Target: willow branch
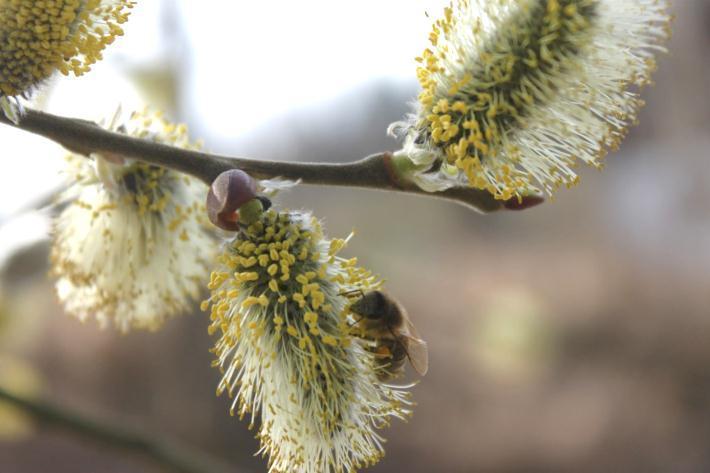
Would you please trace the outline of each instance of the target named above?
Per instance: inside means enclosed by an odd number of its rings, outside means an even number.
[[[80,435],[116,448],[122,449],[145,456],[168,471],[183,473],[222,473],[238,471],[233,468],[228,468],[203,453],[184,446],[169,443],[157,436],[149,436],[143,433],[88,417],[36,400],[20,396],[0,387],[0,400],[5,401],[33,416],[39,421],[69,430]]]
[[[436,197],[454,201],[484,213],[504,208],[519,208],[519,206],[496,200],[488,192],[466,187],[457,187],[434,193],[429,193],[411,184],[402,185],[392,181],[388,172],[386,160],[388,153],[378,153],[350,163],[327,163],[268,161],[237,157],[230,157],[197,151],[178,148],[106,130],[92,122],[79,119],[63,117],[28,109],[18,124],[13,124],[0,112],[0,122],[50,139],[70,150],[87,156],[97,152],[110,152],[183,172],[196,177],[209,184],[221,173],[230,169],[239,168],[258,179],[267,179],[279,177],[290,180],[301,180],[304,184],[357,187],[393,191]]]

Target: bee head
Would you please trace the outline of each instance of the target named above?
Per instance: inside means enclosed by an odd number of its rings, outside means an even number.
[[[386,300],[384,294],[379,291],[372,291],[364,294],[364,295],[351,305],[351,311],[368,319],[378,319],[382,316],[386,307]]]

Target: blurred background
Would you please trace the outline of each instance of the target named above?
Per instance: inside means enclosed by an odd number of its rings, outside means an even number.
[[[676,17],[669,55],[660,57],[655,86],[643,92],[647,105],[621,149],[608,157],[604,173],[582,169],[582,184],[542,206],[522,212],[479,215],[448,202],[355,189],[301,187],[279,196],[280,205],[315,210],[331,236],[344,236],[355,226],[359,233],[345,252],[387,279],[389,289],[403,301],[430,347],[430,372],[413,391],[417,404],[413,419],[385,431],[387,456],[371,472],[703,472],[710,471],[710,52],[710,0],[678,0],[672,8]],[[36,98],[37,106],[59,114],[97,119],[110,115],[120,103],[126,110],[150,103],[188,126],[210,151],[265,159],[346,161],[398,146],[384,134],[387,125],[403,116],[417,93],[414,58],[426,45],[431,16],[439,16],[443,2],[402,0],[345,2],[253,2],[141,1],[121,37],[91,73],[79,79],[58,79]],[[161,332],[123,335],[68,317],[56,303],[47,273],[48,213],[27,211],[60,182],[63,150],[41,138],[0,126],[5,157],[0,162],[0,383],[103,419],[114,419],[205,450],[241,471],[266,471],[266,461],[253,455],[259,447],[245,423],[228,416],[229,399],[214,397],[220,372],[212,368],[206,316],[198,311],[170,321]],[[4,473],[162,472],[145,459],[90,442],[67,431],[44,427],[0,402],[0,471]]]

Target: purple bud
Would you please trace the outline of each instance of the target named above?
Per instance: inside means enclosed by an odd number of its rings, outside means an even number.
[[[257,187],[257,181],[246,173],[238,169],[233,169],[221,173],[213,182],[208,192],[206,205],[208,217],[213,224],[220,228],[230,231],[239,231],[237,210],[244,204],[256,197]]]
[[[532,207],[536,206],[545,202],[545,200],[542,196],[534,195],[527,195],[529,196],[523,196],[519,201],[518,197],[514,197],[504,202],[503,206],[509,210],[523,210]]]

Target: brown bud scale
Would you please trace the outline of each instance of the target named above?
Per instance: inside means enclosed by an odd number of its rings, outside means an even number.
[[[257,181],[240,169],[233,169],[221,173],[213,182],[208,192],[206,206],[209,220],[218,227],[230,231],[239,231],[237,210],[243,205],[257,196]]]

